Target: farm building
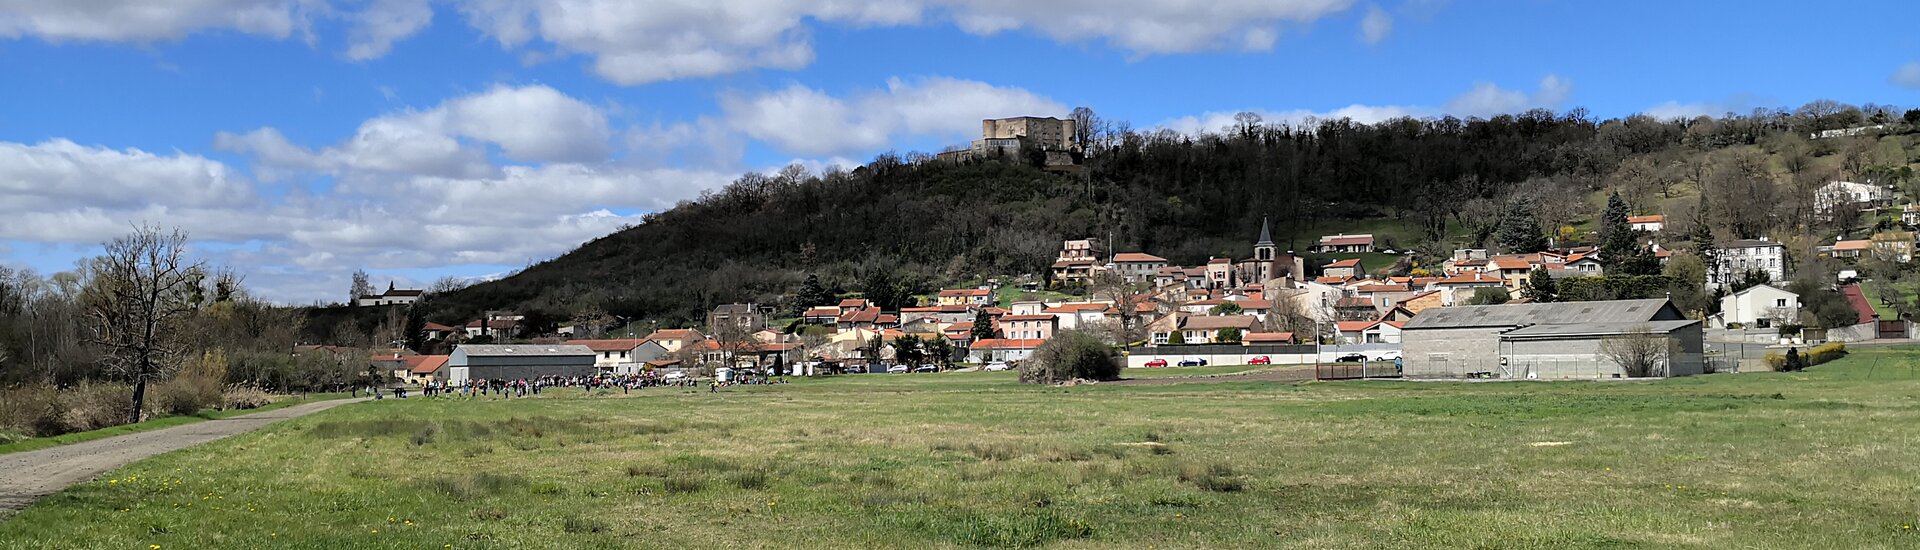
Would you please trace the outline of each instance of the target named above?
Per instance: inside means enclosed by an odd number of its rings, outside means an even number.
[[[1652,376],[1683,376],[1703,373],[1703,335],[1701,322],[1688,319],[1666,299],[1513,304],[1428,309],[1406,323],[1401,334],[1404,375],[1410,378],[1452,378],[1473,377],[1545,379],[1626,377],[1630,373],[1605,348],[1610,339],[1617,350],[1626,342],[1651,342],[1657,348]]]
[[[549,376],[591,376],[596,372],[595,363],[596,353],[586,345],[537,344],[511,345],[461,345],[452,352],[446,364],[447,381],[458,385],[470,379],[515,380]]]

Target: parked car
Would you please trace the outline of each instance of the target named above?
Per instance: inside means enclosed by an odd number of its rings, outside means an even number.
[[[988,364],[984,367],[984,371],[1006,371],[1011,369],[1010,365],[1004,362],[1000,362],[996,361]]]
[[[1401,360],[1401,355],[1397,353],[1391,353],[1383,355],[1377,359],[1377,361],[1388,362],[1393,362]]]
[[[894,365],[887,368],[887,372],[891,374],[896,374],[905,373],[909,372],[909,368],[905,365]]]
[[[1163,368],[1168,366],[1168,362],[1164,359],[1154,359],[1145,363],[1145,367],[1152,368]]]
[[[671,372],[663,376],[663,380],[673,381],[686,379],[688,375],[682,371],[677,371]]]
[[[1186,367],[1204,366],[1208,365],[1208,361],[1202,358],[1194,357],[1188,357],[1180,360],[1177,366]]]
[[[1335,361],[1343,363],[1363,363],[1368,361],[1369,359],[1365,354],[1355,353],[1338,357]]]
[[[923,364],[913,369],[912,372],[919,373],[925,373],[938,372],[939,368],[935,365],[929,364]]]
[[[1257,356],[1250,359],[1247,364],[1252,365],[1269,365],[1271,361],[1270,356]]]

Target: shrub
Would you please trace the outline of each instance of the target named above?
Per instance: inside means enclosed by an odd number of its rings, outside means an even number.
[[[253,386],[234,386],[225,390],[222,395],[222,408],[228,410],[242,410],[253,409],[265,406],[272,402],[271,395],[264,390]]]
[[[60,423],[60,433],[86,431],[124,424],[128,419],[132,398],[132,388],[126,384],[112,383],[84,382],[59,393]]]
[[[28,385],[0,390],[0,431],[14,432],[31,436],[49,436],[64,433],[64,425],[62,421],[62,410],[56,390],[49,385]]]
[[[1020,365],[1019,379],[1023,383],[1058,383],[1074,379],[1109,380],[1118,378],[1120,366],[1114,361],[1112,348],[1091,334],[1075,330],[1059,332],[1035,350],[1030,358]]]

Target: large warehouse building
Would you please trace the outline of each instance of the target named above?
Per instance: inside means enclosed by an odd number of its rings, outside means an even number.
[[[1606,342],[1613,339],[1617,350],[1623,341],[1654,342],[1658,359],[1652,376],[1687,376],[1704,372],[1702,324],[1688,319],[1666,299],[1635,300],[1470,306],[1427,309],[1407,322],[1402,333],[1403,375],[1409,378],[1503,378],[1536,379],[1612,378],[1630,375],[1617,359],[1619,353],[1606,353]]]
[[[509,380],[529,379],[545,376],[591,376],[596,372],[594,351],[585,345],[556,345],[525,344],[521,345],[462,345],[457,347],[449,357],[446,364],[447,381],[452,384],[464,384],[468,379]]]

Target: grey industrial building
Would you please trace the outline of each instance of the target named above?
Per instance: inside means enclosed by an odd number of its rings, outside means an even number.
[[[1409,378],[1453,378],[1476,377],[1531,379],[1611,378],[1627,376],[1623,368],[1600,351],[1603,341],[1645,331],[1668,342],[1665,368],[1656,369],[1656,375],[1677,376],[1700,374],[1704,371],[1702,324],[1689,319],[1666,299],[1586,302],[1537,303],[1431,308],[1412,318],[1402,330],[1403,375]]]
[[[595,353],[586,345],[536,344],[516,344],[512,345],[460,345],[451,353],[446,365],[449,383],[459,384],[471,379],[515,380],[549,376],[592,376],[595,372]]]

